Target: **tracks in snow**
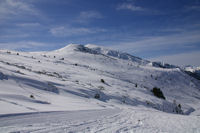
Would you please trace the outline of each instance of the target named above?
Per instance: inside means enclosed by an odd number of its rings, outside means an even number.
[[[97,132],[95,133],[104,132],[122,132],[127,131],[131,129],[135,126],[139,126],[136,119],[133,123],[134,117],[133,112],[126,111],[116,108],[118,109],[93,110],[81,111],[56,112],[36,113],[20,115],[14,115],[6,117],[0,116],[0,131],[11,132],[30,132],[35,133],[56,132]]]
[[[39,133],[75,133],[79,132],[84,133],[102,133],[106,132],[113,133],[119,133],[124,132],[130,133],[135,132],[139,133],[142,132],[175,133],[200,132],[200,117],[196,116],[191,116],[173,115],[161,112],[156,112],[152,110],[148,110],[140,108],[140,109],[133,108],[129,109],[122,109],[117,108],[113,109],[95,110],[76,111],[54,112],[33,113],[12,115],[0,116],[0,132]]]

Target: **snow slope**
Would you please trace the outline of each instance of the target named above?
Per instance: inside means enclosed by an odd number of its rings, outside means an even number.
[[[54,51],[40,52],[18,52],[14,51],[0,50],[0,132],[15,132],[19,131],[24,132],[95,132],[200,132],[200,82],[189,74],[177,67],[163,67],[149,61],[122,52],[111,50],[93,45],[80,45],[70,44],[63,48]],[[160,88],[166,99],[164,100],[153,95],[151,90],[155,87]],[[39,119],[40,116],[45,119]]]
[[[189,66],[182,69],[186,70],[184,71],[187,73],[191,76],[199,80],[200,80],[200,67],[193,67]]]
[[[10,117],[4,117],[0,118],[2,122],[0,123],[1,131],[4,132],[18,132],[22,133],[27,132],[32,132],[36,133],[40,132],[57,133],[71,132],[88,133],[100,132],[105,133],[118,133],[122,132],[122,133],[126,132],[135,133],[168,133],[196,133],[200,132],[199,125],[200,127],[200,119],[194,116],[187,117],[189,116],[174,115],[168,114],[164,114],[161,112],[156,112],[152,110],[147,110],[139,108],[134,108],[130,109],[126,108],[124,109],[111,109],[97,110],[77,111],[57,112],[39,113],[35,113],[23,115],[14,115]]]

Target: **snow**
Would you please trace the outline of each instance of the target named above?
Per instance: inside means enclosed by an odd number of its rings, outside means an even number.
[[[184,116],[178,115],[164,114],[160,112],[156,112],[152,110],[147,110],[140,108],[141,109],[136,108],[130,109],[119,109],[90,110],[81,111],[53,112],[34,113],[22,114],[14,114],[10,116],[5,115],[0,117],[1,122],[0,125],[2,132],[38,132],[46,133],[53,132],[51,133],[60,132],[85,132],[83,133],[89,132],[93,133],[94,132],[114,132],[118,133],[122,132],[139,133],[159,132],[160,133],[181,133],[196,132],[196,133],[200,132],[200,121],[197,117],[191,116]]]
[[[54,51],[34,52],[20,52],[4,50],[0,50],[0,132],[149,132],[181,132],[200,132],[200,82],[182,69],[178,67],[167,67],[170,65],[160,64],[163,66],[156,66],[151,62],[142,59],[129,54],[93,45],[88,45],[70,44],[63,48]],[[154,96],[151,90],[155,87],[160,88],[166,98],[166,100]],[[101,97],[97,99],[95,97],[97,93]],[[178,109],[182,110],[177,114]]]
[[[200,67],[197,67],[190,66],[183,68],[187,71],[193,72],[198,71],[200,71]]]

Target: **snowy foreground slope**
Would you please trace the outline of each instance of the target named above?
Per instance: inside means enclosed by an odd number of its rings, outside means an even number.
[[[128,54],[91,45],[69,45],[61,49],[48,52],[18,52],[14,51],[0,50],[0,132],[81,132],[163,132],[175,133],[192,132],[200,133],[200,81],[181,69],[174,67],[163,68],[156,64]],[[152,91],[154,87],[160,88],[164,95],[165,99],[155,97]]]

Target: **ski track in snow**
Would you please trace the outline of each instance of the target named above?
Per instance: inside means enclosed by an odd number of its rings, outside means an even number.
[[[74,133],[78,132],[83,133],[115,133],[125,133],[123,132],[132,133],[152,132],[157,133],[190,133],[188,132],[196,133],[200,133],[200,119],[196,119],[192,121],[187,122],[188,116],[184,116],[178,115],[172,116],[168,114],[164,114],[160,112],[154,113],[156,112],[149,111],[147,114],[147,111],[140,109],[121,109],[117,108],[115,109],[95,110],[91,110],[67,112],[47,112],[39,113],[19,114],[8,116],[0,115],[0,132],[25,133],[66,133],[64,132]]]

